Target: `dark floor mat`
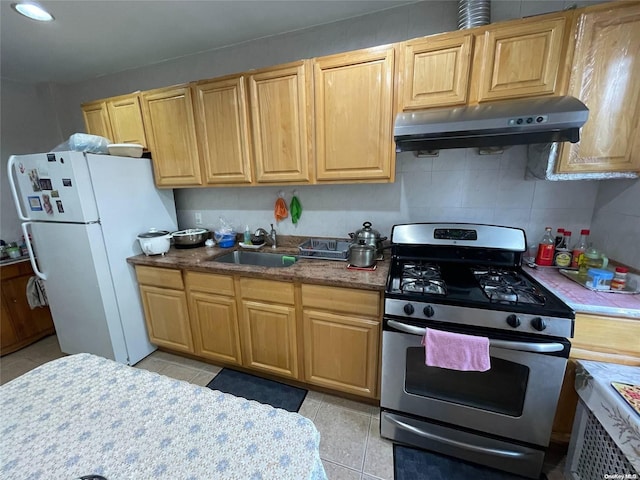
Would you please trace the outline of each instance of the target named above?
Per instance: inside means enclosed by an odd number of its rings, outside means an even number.
[[[227,368],[223,368],[207,386],[208,388],[228,393],[251,400],[253,400],[292,412],[298,412],[308,391],[304,389],[287,385],[282,383],[262,378]]]

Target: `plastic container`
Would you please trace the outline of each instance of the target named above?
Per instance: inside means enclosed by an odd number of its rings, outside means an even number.
[[[628,272],[628,268],[624,267],[615,267],[614,277],[611,281],[610,288],[614,290],[624,290],[626,286],[627,276]]]
[[[139,144],[108,144],[107,147],[109,154],[115,156],[121,156],[138,158],[142,156],[143,150],[143,146]]]
[[[614,277],[614,273],[610,271],[596,268],[590,268],[587,272],[588,277],[589,277],[586,283],[587,286],[597,290],[609,290],[611,287],[611,281]]]
[[[234,246],[236,241],[236,232],[224,232],[214,231],[214,238],[220,248],[229,248]]]
[[[243,243],[246,245],[250,245],[252,244],[251,237],[251,233],[248,225],[246,225],[243,237]]]

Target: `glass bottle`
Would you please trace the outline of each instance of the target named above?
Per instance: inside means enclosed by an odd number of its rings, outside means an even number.
[[[559,267],[569,267],[571,263],[572,257],[570,248],[571,240],[571,231],[567,230],[564,230],[563,236],[562,240],[558,246],[556,246],[554,258],[554,264]]]
[[[573,248],[572,253],[571,268],[578,268],[584,260],[584,253],[588,247],[588,237],[590,233],[590,229],[582,229],[580,233],[580,238],[576,244]]]
[[[554,243],[556,248],[561,244],[564,237],[563,235],[565,230],[563,229],[565,228],[558,228],[557,231],[555,238],[555,242]]]
[[[552,235],[551,231],[551,227],[546,227],[545,232],[539,243],[535,263],[541,266],[552,266],[554,257],[555,241]]]

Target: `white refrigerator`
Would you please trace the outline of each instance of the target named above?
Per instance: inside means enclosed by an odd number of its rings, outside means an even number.
[[[33,246],[27,242],[34,272],[43,280],[61,351],[70,354],[85,352],[133,365],[157,349],[149,341],[134,269],[125,259],[142,253],[136,236],[152,227],[162,230],[176,231],[177,225],[173,191],[156,189],[150,159],[121,157],[70,152],[57,152],[12,156],[8,162],[9,181],[25,238],[31,233]]]

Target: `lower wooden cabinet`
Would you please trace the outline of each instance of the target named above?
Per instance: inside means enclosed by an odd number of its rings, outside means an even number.
[[[136,270],[146,322],[151,342],[159,346],[166,347],[178,351],[194,353],[194,346],[190,326],[187,302],[183,284],[181,272],[177,270],[143,266],[137,266]]]
[[[38,307],[32,310],[28,303],[26,295],[26,286],[33,273],[30,262],[21,262],[0,267],[1,279],[0,310],[0,354],[4,355],[20,349],[48,335],[55,333],[54,327],[49,307]]]
[[[561,443],[568,443],[571,434],[578,396],[575,390],[575,380],[576,360],[587,360],[636,366],[640,366],[640,322],[636,319],[630,319],[587,314],[576,314],[574,338],[571,340],[572,346],[554,422],[552,440]]]
[[[381,300],[378,292],[326,286],[302,284],[304,354],[305,382],[345,392],[368,397],[376,398],[378,393],[380,331],[380,318]]]
[[[294,287],[292,283],[259,279],[240,278],[240,289],[242,312],[240,319],[241,335],[243,348],[244,366],[278,375],[295,379],[299,379],[298,348]]]
[[[197,272],[186,272],[186,281],[189,300],[191,327],[194,339],[195,354],[202,357],[231,364],[241,365],[242,361],[234,283],[233,277],[224,275],[212,274]]]

